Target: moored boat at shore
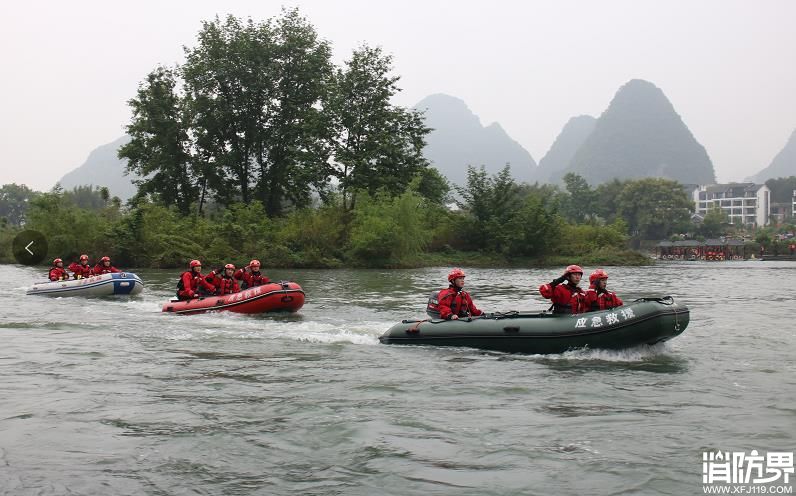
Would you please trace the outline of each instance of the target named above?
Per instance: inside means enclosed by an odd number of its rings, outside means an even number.
[[[305,295],[301,287],[293,282],[282,281],[278,283],[270,283],[243,290],[239,292],[222,296],[209,296],[187,300],[172,300],[163,305],[162,312],[181,314],[187,315],[215,311],[229,311],[239,313],[254,314],[279,311],[296,312],[304,305]]]
[[[511,312],[488,314],[483,317],[454,320],[405,320],[393,326],[379,338],[382,344],[426,345],[468,347],[496,351],[536,354],[561,353],[568,350],[582,348],[619,349],[645,344],[652,345],[672,338],[682,333],[689,323],[690,313],[686,306],[675,303],[671,297],[639,299],[624,306],[602,311],[571,315],[556,315],[545,312]]]

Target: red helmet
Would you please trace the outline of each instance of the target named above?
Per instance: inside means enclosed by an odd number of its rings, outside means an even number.
[[[87,261],[89,257],[85,254],[81,254],[79,258],[81,262],[82,261],[85,260]]]
[[[53,260],[53,265],[55,265],[59,263],[63,263],[63,260],[61,258],[57,258]]]
[[[225,269],[235,269],[235,265],[229,263],[224,266]]]
[[[455,268],[451,270],[451,271],[448,275],[448,281],[451,282],[456,278],[465,277],[465,272],[460,268]]]
[[[566,269],[564,273],[565,277],[566,276],[570,274],[577,273],[583,274],[583,270],[580,266],[576,265],[569,265]]]
[[[602,269],[597,269],[589,276],[589,280],[591,284],[594,284],[597,280],[602,279],[608,279],[608,273]]]
[[[198,267],[196,266],[201,267],[202,263],[198,260],[194,259],[195,260],[191,260],[189,265],[190,267],[191,268]]]
[[[106,261],[110,262],[110,258],[107,256],[103,256],[100,261],[102,262],[106,262]]]
[[[255,259],[254,259],[250,261],[249,266],[255,266],[259,267],[261,265],[259,260]]]

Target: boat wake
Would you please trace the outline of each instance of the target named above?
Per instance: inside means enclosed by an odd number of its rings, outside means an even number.
[[[654,345],[640,345],[622,350],[588,349],[571,350],[564,353],[551,355],[534,355],[530,357],[536,362],[554,368],[568,369],[577,368],[596,369],[600,370],[617,368],[638,371],[644,371],[656,373],[682,373],[688,370],[688,361],[679,355],[670,348],[668,343],[658,343]]]
[[[502,360],[524,360],[553,365],[558,364],[608,364],[612,363],[619,364],[642,364],[658,362],[662,360],[667,361],[676,357],[667,343],[658,343],[654,345],[640,345],[629,348],[616,350],[612,349],[592,349],[584,348],[571,350],[557,354],[512,354],[500,352],[479,352],[483,354],[493,355]]]
[[[379,345],[378,337],[382,331],[374,333],[373,328],[386,327],[383,323],[359,323],[353,326],[342,327],[330,324],[320,324],[316,322],[301,322],[302,325],[296,326],[284,333],[280,333],[281,337],[287,337],[302,342],[327,344],[344,343],[348,343],[362,345]]]
[[[578,360],[615,362],[639,362],[657,358],[663,355],[668,355],[670,351],[667,343],[658,343],[654,345],[641,345],[625,349],[617,350],[595,349],[580,349],[568,351],[557,355],[546,355],[545,357],[549,359]]]
[[[308,343],[323,344],[347,343],[361,345],[379,345],[378,337],[389,324],[382,322],[358,322],[354,324],[342,324],[307,320],[296,314],[276,314],[255,318],[251,316],[226,312],[217,312],[187,317],[183,316],[172,316],[167,325],[154,328],[145,333],[138,333],[139,337],[162,339],[172,341],[207,340],[289,340]]]

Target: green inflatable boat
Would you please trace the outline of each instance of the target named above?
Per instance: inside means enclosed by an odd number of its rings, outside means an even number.
[[[536,354],[551,354],[579,348],[602,349],[622,349],[644,344],[650,345],[668,340],[682,333],[689,323],[689,311],[686,306],[675,303],[672,297],[644,298],[614,309],[574,315],[554,315],[546,312],[534,313],[513,311],[457,320],[405,320],[393,326],[378,339],[384,344],[425,345],[467,347],[506,352]]]

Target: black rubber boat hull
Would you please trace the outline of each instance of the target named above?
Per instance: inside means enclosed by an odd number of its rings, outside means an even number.
[[[687,307],[676,303],[670,298],[643,299],[615,309],[576,315],[554,315],[546,313],[531,313],[513,312],[469,320],[442,321],[438,320],[404,321],[393,326],[379,338],[382,344],[423,345],[466,347],[513,353],[540,354],[553,354],[581,348],[600,349],[622,349],[645,344],[651,345],[676,337],[685,330],[689,322],[690,315]]]

